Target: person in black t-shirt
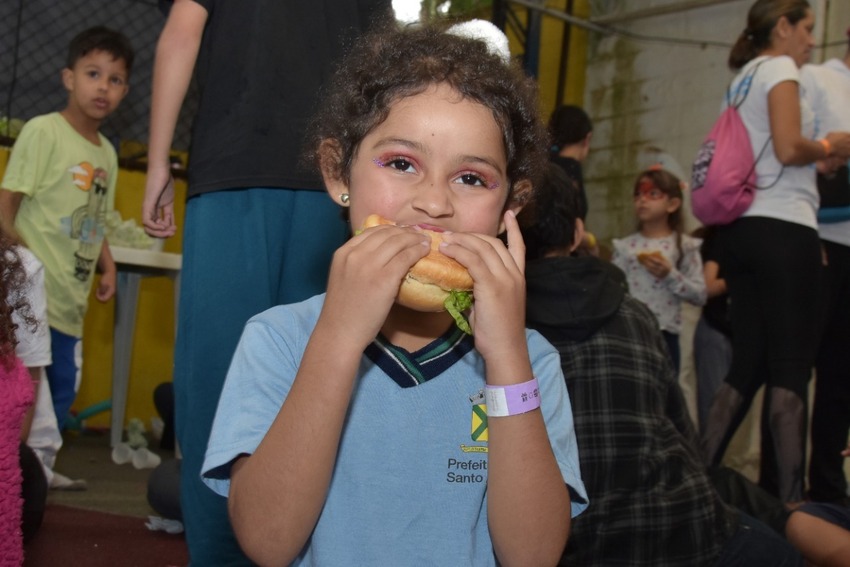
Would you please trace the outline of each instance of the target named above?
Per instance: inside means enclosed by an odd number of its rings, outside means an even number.
[[[708,298],[695,331],[694,342],[694,359],[697,378],[697,400],[699,424],[700,430],[704,429],[710,406],[716,390],[725,378],[731,363],[731,327],[729,317],[729,298],[720,263],[720,252],[713,227],[703,227],[694,232],[693,236],[704,239],[700,251],[703,262],[703,270]]]
[[[174,371],[176,433],[182,454],[180,496],[189,552],[192,565],[250,565],[235,539],[228,517],[226,500],[202,485],[199,474],[225,374],[246,320],[274,305],[297,302],[324,291],[332,254],[347,238],[349,232],[336,204],[327,197],[320,177],[308,168],[299,166],[303,143],[319,92],[351,40],[377,21],[393,21],[390,0],[343,0],[329,3],[304,0],[174,0],[158,42],[153,80],[147,178],[142,213],[145,228],[149,235],[165,239],[176,234],[174,187],[169,156],[175,125],[193,74],[200,94],[193,122],[182,247],[183,260]]]

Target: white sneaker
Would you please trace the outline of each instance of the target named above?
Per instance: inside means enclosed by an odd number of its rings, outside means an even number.
[[[83,491],[87,490],[87,484],[85,480],[79,479],[74,480],[53,470],[53,476],[50,482],[50,490],[75,491]]]

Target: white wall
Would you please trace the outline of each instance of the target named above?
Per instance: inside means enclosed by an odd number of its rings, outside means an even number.
[[[645,36],[685,38],[724,43],[730,46],[684,45],[644,41],[617,36],[595,36],[589,50],[585,106],[595,123],[591,151],[585,171],[585,183],[590,203],[588,226],[605,246],[611,238],[623,236],[635,230],[631,193],[636,174],[660,158],[667,168],[687,182],[690,176],[690,165],[705,135],[718,115],[725,90],[732,75],[726,65],[729,49],[746,24],[746,14],[753,0],[731,0],[709,7],[694,8],[676,13],[613,23],[614,27]],[[818,20],[815,32],[817,43],[839,43],[834,47],[816,50],[811,61],[818,64],[830,57],[843,57],[847,44],[846,30],[850,24],[850,0],[810,0]],[[757,398],[745,423],[740,427],[726,454],[725,463],[756,481],[758,473],[759,453],[758,429],[761,401]],[[694,326],[700,310],[687,305],[683,311],[685,323],[681,338],[683,360],[679,381],[692,414],[695,419],[695,375],[691,357]],[[592,19],[664,5],[694,3],[689,0],[591,0]],[[699,225],[691,216],[688,229]]]
[[[718,115],[723,95],[732,74],[726,65],[729,49],[745,26],[751,0],[721,2],[713,6],[694,7],[674,13],[614,22],[610,26],[643,36],[722,42],[728,46],[674,44],[633,39],[628,37],[592,35],[589,51],[585,105],[594,122],[592,149],[585,172],[590,208],[588,227],[604,242],[634,231],[631,192],[636,173],[660,158],[671,171],[689,181],[690,165],[703,138]],[[827,50],[817,49],[811,60],[818,63],[828,57],[843,56],[846,44],[845,31],[850,24],[850,0],[810,0],[816,15],[820,16],[815,32],[816,37],[841,44]],[[643,10],[657,6],[689,4],[681,0],[627,0],[619,1],[591,0],[591,19]],[[690,218],[689,229],[697,224]]]

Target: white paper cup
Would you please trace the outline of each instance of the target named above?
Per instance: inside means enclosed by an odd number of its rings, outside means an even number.
[[[120,465],[125,464],[132,461],[134,454],[134,450],[126,443],[123,442],[119,443],[113,448],[111,456],[114,463]]]
[[[136,449],[132,457],[132,464],[137,469],[141,469],[154,468],[160,464],[161,458],[156,454],[143,447],[142,448]]]

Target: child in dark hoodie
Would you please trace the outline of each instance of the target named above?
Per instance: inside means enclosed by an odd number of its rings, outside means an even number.
[[[764,524],[724,504],[705,471],[697,449],[696,434],[673,370],[656,320],[647,307],[625,293],[624,276],[617,268],[593,256],[569,256],[582,237],[583,223],[578,217],[578,192],[557,166],[550,165],[535,197],[535,207],[519,214],[527,252],[527,326],[541,332],[559,351],[573,407],[577,438],[581,453],[580,466],[591,504],[582,516],[575,518],[563,561],[571,565],[678,565],[701,566],[724,565],[799,565],[802,559],[789,543]]]

